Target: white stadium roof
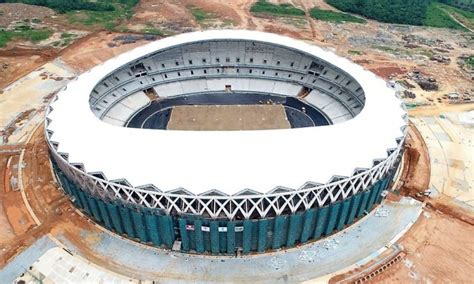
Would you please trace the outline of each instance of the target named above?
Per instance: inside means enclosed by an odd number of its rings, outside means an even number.
[[[397,148],[396,138],[403,137],[402,128],[406,123],[402,117],[405,113],[394,93],[383,80],[346,59],[307,43],[278,35],[253,31],[237,30],[222,30],[190,33],[165,38],[135,49],[110,60],[81,75],[60,92],[56,101],[51,104],[53,109],[48,116],[51,121],[47,129],[54,132],[50,140],[59,143],[57,151],[69,154],[69,163],[82,163],[88,172],[103,172],[109,180],[125,179],[134,186],[153,184],[164,192],[181,187],[198,194],[215,189],[231,195],[247,188],[265,193],[279,186],[296,189],[308,182],[327,183],[334,175],[351,176],[356,168],[371,168],[374,160],[387,158],[387,149]],[[238,39],[260,41],[297,49],[320,58],[345,71],[356,80],[364,90],[366,99],[364,108],[357,116],[345,122],[327,126],[290,129],[255,131],[185,131],[138,129],[113,126],[98,119],[90,110],[89,97],[96,84],[109,73],[132,61],[148,54],[176,45],[212,39]]]

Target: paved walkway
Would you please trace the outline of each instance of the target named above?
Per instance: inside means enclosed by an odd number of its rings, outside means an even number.
[[[30,273],[25,275],[17,280],[25,280],[26,283],[35,283],[34,278],[44,278],[45,282],[61,284],[95,283],[134,284],[138,284],[139,282],[132,279],[128,279],[112,273],[103,269],[76,255],[71,255],[63,249],[58,247],[49,249],[43,256],[41,256],[33,266]]]
[[[9,141],[11,143],[21,142],[30,130],[43,120],[43,115],[38,115],[41,111],[42,107],[47,104],[53,93],[54,93],[69,82],[75,75],[72,69],[59,59],[53,61],[48,63],[18,80],[5,88],[0,100],[1,109],[4,110],[0,116],[0,130],[3,130],[19,116],[29,109],[33,112],[24,118],[21,125],[17,125],[15,132],[10,136]]]
[[[346,268],[356,263],[362,264],[362,260],[368,260],[377,256],[373,253],[390,243],[393,238],[416,221],[421,209],[421,204],[411,199],[403,199],[398,203],[386,203],[381,210],[389,213],[387,217],[378,217],[375,211],[369,216],[345,230],[333,236],[303,247],[269,254],[241,258],[225,257],[196,256],[164,251],[143,246],[107,233],[101,233],[98,237],[95,232],[93,238],[99,239],[91,248],[95,254],[111,265],[109,268],[128,277],[145,280],[158,280],[162,283],[193,282],[197,283],[218,282],[247,282],[258,283],[299,282],[320,277]],[[65,244],[73,253],[81,254],[81,251],[65,238],[60,236],[59,240]],[[82,237],[86,238],[91,233],[83,230]]]
[[[110,265],[101,268],[83,258],[83,252],[62,235],[57,238],[72,252],[74,256],[67,254],[46,236],[40,239],[10,262],[0,273],[1,283],[11,283],[32,266],[32,272],[25,275],[34,273],[54,282],[69,283],[93,280],[121,283],[129,281],[133,283],[131,279],[146,280],[158,280],[162,283],[180,283],[239,282],[266,283],[300,282],[318,278],[345,269],[355,264],[360,265],[376,257],[378,251],[388,245],[406,229],[415,222],[421,211],[421,203],[404,197],[399,203],[387,202],[355,225],[329,238],[298,248],[242,258],[201,256],[184,254],[147,247],[106,232],[99,233],[87,231],[82,231],[81,238],[93,237],[97,240],[90,248],[93,254]]]
[[[11,261],[2,269],[0,271],[0,283],[13,283],[14,280],[22,274],[28,274],[29,268],[43,255],[49,250],[57,246],[48,236],[44,236],[39,239],[31,246],[25,250]]]
[[[474,171],[472,170],[474,166],[474,130],[471,125],[465,125],[459,121],[459,114],[455,113],[447,113],[440,116],[428,116],[414,117],[410,118],[420,132],[424,139],[428,148],[430,156],[431,170],[430,187],[433,191],[433,198],[438,193],[442,193],[453,198],[466,208],[474,209]]]

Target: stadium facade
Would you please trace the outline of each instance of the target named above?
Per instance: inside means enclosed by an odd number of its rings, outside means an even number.
[[[399,168],[406,133],[407,115],[401,103],[384,81],[356,64],[313,45],[278,35],[251,31],[225,30],[189,33],[166,38],[135,49],[110,60],[81,75],[61,90],[47,111],[45,130],[54,171],[64,190],[85,214],[109,230],[146,244],[188,252],[218,254],[252,253],[291,247],[330,235],[354,223],[381,203]],[[187,131],[165,130],[166,124],[159,127],[144,123],[165,109],[149,110],[162,102],[190,101],[203,95],[235,100],[254,95],[279,97],[282,104],[305,114],[312,119],[312,126],[291,124],[291,129],[236,131]],[[306,106],[295,106],[295,102]]]

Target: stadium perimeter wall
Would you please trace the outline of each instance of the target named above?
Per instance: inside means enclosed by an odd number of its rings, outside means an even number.
[[[176,240],[182,241],[180,248],[182,252],[235,255],[237,250],[241,250],[243,254],[257,253],[284,248],[289,248],[312,241],[317,240],[337,232],[352,224],[376,207],[383,199],[383,191],[388,189],[396,171],[396,166],[381,179],[368,189],[351,196],[343,200],[319,208],[315,208],[289,215],[283,215],[267,218],[242,220],[212,219],[194,215],[169,215],[161,210],[147,208],[139,205],[127,204],[118,200],[104,200],[90,194],[65,175],[53,161],[54,170],[65,193],[72,197],[74,205],[96,222],[111,231],[142,243],[162,248],[171,249]]]

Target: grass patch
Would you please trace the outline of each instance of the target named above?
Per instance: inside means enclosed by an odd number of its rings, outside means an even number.
[[[0,31],[0,48],[3,47],[5,47],[9,41],[10,41],[12,37],[10,32],[4,31]]]
[[[349,13],[361,15],[367,18],[373,19],[382,22],[415,25],[422,25],[424,20],[427,7],[432,0],[377,0],[325,0],[328,4],[342,11]]]
[[[474,12],[469,11],[465,10],[462,10],[458,8],[453,7],[448,5],[443,4],[439,3],[441,4],[437,4],[442,8],[448,10],[448,11],[456,13],[468,19],[472,22],[474,21]]]
[[[414,52],[407,50],[402,48],[389,46],[381,45],[375,45],[371,47],[373,48],[382,51],[386,53],[398,56],[403,55],[407,56],[411,56],[415,54]]]
[[[62,41],[63,42],[59,45],[62,47],[64,47],[70,45],[73,40],[74,40],[75,36],[75,34],[65,32],[63,33],[62,33],[60,37]],[[52,45],[56,47],[58,46],[56,45]]]
[[[47,7],[55,10],[60,13],[64,13],[69,11],[78,10],[104,11],[112,11],[114,8],[110,2],[114,1],[101,0],[103,1],[73,0],[5,0],[0,2],[11,3],[16,3],[18,2],[27,4]],[[127,1],[120,1],[122,2],[128,2]]]
[[[446,28],[461,30],[467,31],[466,29],[454,20],[451,17],[447,11],[445,10],[447,5],[432,2],[428,7],[426,13],[426,17],[424,21],[424,25],[433,27]],[[451,7],[449,8],[456,9]]]
[[[146,28],[141,30],[142,33],[152,35],[163,36],[164,34],[161,30],[153,27],[148,27]]]
[[[429,49],[420,48],[416,48],[418,49],[415,49],[415,53],[418,54],[425,56],[428,58],[430,58],[434,56],[435,54],[436,53]]]
[[[123,23],[114,27],[113,31],[124,33],[132,33],[136,32],[136,31],[129,29],[125,23]]]
[[[28,32],[25,32],[21,33],[19,37],[24,38],[22,39],[28,40],[34,43],[44,40],[48,39],[52,34],[53,33],[51,30],[47,29],[42,29],[38,30],[32,30]]]
[[[297,28],[304,29],[308,27],[308,23],[305,17],[279,17],[278,20],[280,22],[297,27]]]
[[[71,44],[72,40],[73,39],[67,39],[63,41],[60,46],[63,47],[69,46]]]
[[[365,54],[364,52],[357,50],[348,50],[348,54],[353,55],[361,55]]]
[[[468,57],[466,61],[466,65],[471,69],[474,69],[474,55],[472,55]]]
[[[65,32],[63,33],[62,33],[60,37],[62,38],[60,39],[67,39],[75,36],[73,35],[75,34]]]
[[[269,14],[279,16],[304,16],[305,12],[301,9],[297,8],[294,6],[290,4],[282,4],[278,5],[270,3],[265,0],[259,0],[254,4],[253,4],[250,10],[253,13]]]
[[[46,28],[40,29],[33,29],[29,26],[25,25],[18,26],[13,30],[0,30],[0,47],[5,47],[9,41],[17,39],[26,40],[35,43],[46,39],[50,37],[53,33],[52,31]]]
[[[215,15],[211,13],[207,12],[202,9],[198,7],[193,6],[189,6],[187,7],[195,19],[198,23],[201,23],[207,20],[214,19],[215,17]]]
[[[457,8],[474,12],[474,2],[471,0],[438,0],[438,2],[441,2],[451,6],[453,6]]]
[[[227,27],[234,26],[235,24],[233,20],[228,19],[224,19],[222,25],[223,27]]]
[[[445,4],[438,3],[438,8],[442,9],[453,16],[459,21],[463,23],[466,26],[472,29],[474,29],[474,12],[472,12],[453,7]]]
[[[408,56],[424,56],[428,58],[431,58],[435,53],[432,51],[428,49],[419,48],[413,49],[407,49],[395,46],[377,45],[373,45],[372,48],[375,49],[391,54],[395,55]]]
[[[474,70],[474,55],[470,55],[464,62],[465,66],[469,69]]]
[[[111,5],[113,5],[114,9],[105,11],[94,11],[88,10],[70,11],[66,12],[66,16],[68,19],[69,23],[76,25],[81,25],[87,27],[95,27],[104,29],[112,31],[117,31],[117,27],[119,27],[121,22],[130,19],[133,15],[133,9],[138,2],[134,0],[112,0],[107,2]]]
[[[34,18],[30,21],[33,22],[31,23],[38,24],[42,22],[40,19]]]
[[[363,24],[368,22],[366,20],[346,13],[337,12],[326,10],[320,9],[316,7],[315,7],[310,10],[310,16],[315,19],[329,22],[340,23],[348,22],[359,23]]]
[[[372,48],[389,53],[394,54],[398,54],[405,53],[403,49],[388,46],[378,45],[374,45],[376,46],[372,46]]]
[[[225,18],[220,17],[214,13],[206,11],[198,7],[191,5],[186,6],[186,7],[190,12],[193,16],[198,24],[202,27],[204,28],[227,27],[232,26],[235,24],[233,20]]]

